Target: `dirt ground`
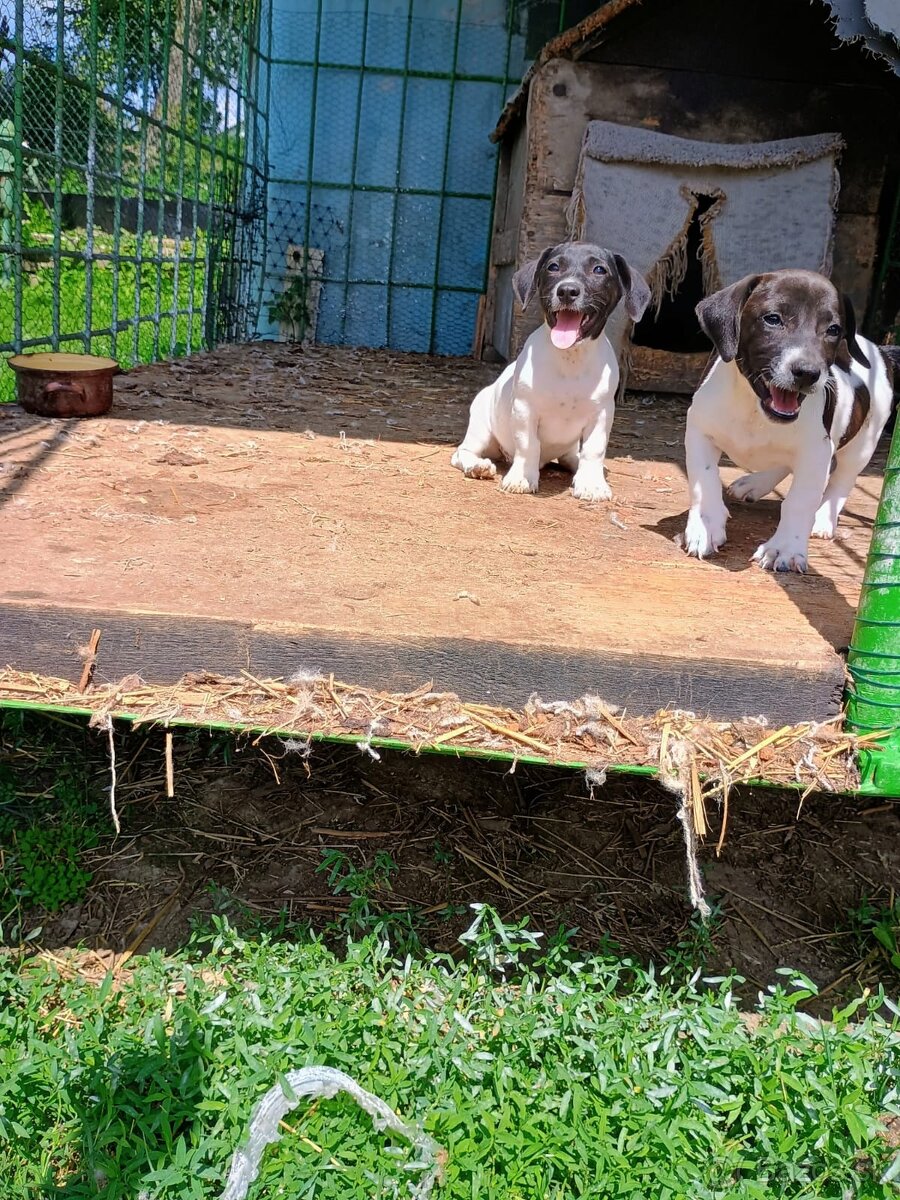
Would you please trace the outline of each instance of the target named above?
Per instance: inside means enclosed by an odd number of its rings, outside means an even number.
[[[286,917],[341,936],[387,917],[397,929],[414,929],[425,949],[455,951],[457,936],[472,920],[469,904],[488,901],[506,920],[530,915],[531,926],[552,934],[561,925],[576,928],[575,943],[589,950],[610,940],[625,952],[660,962],[676,953],[705,952],[708,973],[734,968],[747,978],[749,995],[773,981],[778,966],[798,967],[825,990],[824,1005],[882,979],[893,992],[898,978],[873,941],[862,940],[855,915],[866,898],[877,908],[889,907],[900,884],[900,801],[809,796],[798,815],[797,793],[744,789],[732,794],[725,844],[717,857],[718,815],[700,857],[713,915],[708,934],[700,933],[687,901],[684,844],[674,797],[650,779],[619,776],[590,792],[582,773],[519,765],[514,772],[491,763],[384,752],[378,762],[353,747],[317,746],[308,759],[272,738],[256,746],[183,734],[174,738],[175,796],[166,798],[163,731],[129,733],[119,742],[117,800],[123,830],[117,839],[107,823],[89,860],[95,876],[84,901],[41,923],[40,945],[52,952],[81,943],[98,951],[173,949],[183,943],[197,920],[215,911],[249,911],[265,923]],[[108,779],[103,738],[86,734],[98,787]]]

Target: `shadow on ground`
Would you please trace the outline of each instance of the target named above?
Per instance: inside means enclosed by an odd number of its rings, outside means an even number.
[[[684,845],[673,796],[652,780],[617,775],[591,793],[582,774],[558,769],[517,766],[384,752],[378,762],[352,747],[315,746],[307,758],[274,738],[255,744],[185,732],[174,737],[174,798],[167,798],[163,731],[120,732],[117,736],[119,836],[114,837],[106,805],[107,741],[72,718],[67,724],[15,713],[2,728],[8,798],[12,778],[20,796],[3,806],[25,820],[31,807],[50,798],[49,820],[54,821],[52,791],[61,763],[82,766],[86,819],[100,839],[81,856],[93,874],[83,898],[52,914],[37,907],[20,910],[21,933],[51,953],[82,943],[103,965],[115,953],[177,948],[216,911],[280,927],[304,923],[337,939],[380,929],[402,950],[459,952],[458,936],[472,921],[471,903],[488,902],[509,922],[528,916],[532,927],[549,933],[573,927],[575,944],[587,950],[610,944],[648,961],[700,954],[709,972],[737,969],[754,991],[772,981],[778,966],[798,967],[835,997],[881,979],[894,991],[898,976],[860,928],[861,907],[888,908],[900,883],[900,801],[812,795],[798,808],[797,793],[743,788],[732,793],[724,844],[716,855],[722,813],[710,811],[711,834],[701,849],[701,865],[715,917],[702,932],[687,902]]]

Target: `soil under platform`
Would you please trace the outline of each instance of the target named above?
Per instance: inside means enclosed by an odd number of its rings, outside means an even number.
[[[516,766],[383,752],[378,760],[352,747],[315,746],[307,758],[273,736],[259,742],[174,732],[174,797],[167,797],[165,734],[157,729],[116,734],[119,765],[118,800],[122,834],[116,836],[101,806],[95,826],[101,840],[85,861],[94,874],[85,898],[54,915],[33,911],[21,932],[43,928],[31,945],[99,981],[109,969],[123,971],[131,954],[178,947],[217,910],[239,923],[307,923],[338,941],[382,928],[395,946],[456,953],[458,935],[472,921],[471,903],[489,902],[509,922],[528,915],[532,927],[551,935],[561,927],[573,929],[575,945],[592,951],[608,942],[641,960],[702,959],[708,975],[735,969],[745,976],[748,1005],[785,964],[804,971],[824,992],[815,1009],[828,1016],[834,1004],[880,982],[895,996],[897,975],[865,916],[890,910],[900,889],[900,801],[812,795],[799,805],[797,793],[741,788],[733,792],[727,834],[718,850],[721,813],[710,812],[711,831],[698,850],[712,920],[703,928],[688,902],[683,834],[676,817],[677,797],[653,780],[613,777],[591,789],[583,773],[520,763]],[[26,716],[24,736],[9,738],[7,760],[40,787],[76,756],[89,764],[89,793],[100,795],[109,778],[106,736],[64,717],[48,723]],[[46,758],[47,736],[52,734],[56,757]]]

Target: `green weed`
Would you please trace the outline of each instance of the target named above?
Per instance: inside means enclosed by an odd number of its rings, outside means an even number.
[[[874,955],[881,958],[895,971],[900,973],[900,900],[895,899],[891,905],[877,907],[865,896],[857,908],[850,913],[850,928],[855,936],[860,952],[864,955]]]
[[[799,1011],[814,989],[807,980],[787,973],[763,995],[753,1024],[741,1016],[727,980],[678,984],[615,956],[574,956],[564,935],[549,944],[523,923],[510,927],[482,908],[464,941],[464,960],[394,958],[377,936],[346,944],[340,958],[315,937],[291,941],[239,934],[221,917],[210,934],[171,958],[156,953],[133,963],[135,973],[96,986],[46,960],[6,958],[0,974],[0,1196],[106,1200],[145,1193],[154,1200],[211,1200],[220,1195],[232,1151],[243,1139],[256,1100],[288,1069],[317,1063],[340,1067],[428,1131],[449,1153],[441,1200],[600,1200],[611,1196],[644,1200],[826,1200],[895,1198],[892,1152],[881,1136],[882,1116],[899,1112],[900,1022],[882,1020],[883,995],[867,996],[821,1025]],[[281,1141],[269,1148],[248,1200],[277,1196],[341,1200],[403,1195],[417,1175],[404,1144],[393,1145],[345,1098],[304,1104],[288,1118]]]
[[[710,957],[715,952],[715,936],[721,926],[723,918],[721,908],[712,902],[710,916],[704,919],[697,914],[692,915],[690,923],[675,947],[666,956],[666,969],[675,976],[688,975],[696,971],[703,971]]]
[[[324,849],[316,871],[325,875],[335,896],[346,896],[350,899],[347,908],[326,930],[326,934],[336,934],[343,938],[371,934],[383,940],[397,953],[419,953],[422,949],[420,930],[422,918],[416,906],[397,907],[390,904],[392,889],[391,880],[400,870],[390,853],[377,851],[370,866],[357,868],[346,853],[337,849]],[[448,919],[463,911],[459,906],[447,905],[441,915]]]
[[[21,935],[23,913],[28,909],[51,914],[83,898],[93,876],[84,864],[85,855],[98,844],[99,798],[85,768],[72,768],[67,752],[72,740],[60,735],[59,727],[45,725],[43,743],[26,732],[25,714],[6,710],[0,714],[0,748],[9,753],[9,761],[0,766],[0,939],[15,942]],[[26,753],[16,753],[26,742],[30,748]],[[44,748],[45,754],[32,752]]]

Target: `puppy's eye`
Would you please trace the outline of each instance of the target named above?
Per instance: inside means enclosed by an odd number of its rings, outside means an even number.
[[[547,265],[548,272],[559,272],[560,268],[559,263],[552,262]]]
[[[599,275],[604,275],[608,274],[607,268],[601,264],[598,264],[593,267],[593,273]]]
[[[763,316],[763,320],[766,325],[770,327],[780,327],[783,323],[779,314],[775,313],[768,313]]]
[[[838,324],[831,324],[826,331],[826,335],[830,338],[839,338],[843,332],[842,327]]]

